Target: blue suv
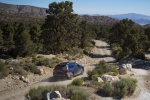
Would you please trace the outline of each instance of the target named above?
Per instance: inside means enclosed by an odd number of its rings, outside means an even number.
[[[84,72],[84,67],[75,62],[62,62],[64,63],[60,63],[56,65],[53,72],[53,76],[56,77],[64,77],[70,79],[71,79],[75,76],[78,75],[82,75]]]

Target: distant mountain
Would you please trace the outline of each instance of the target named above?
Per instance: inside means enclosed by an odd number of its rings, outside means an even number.
[[[10,21],[12,22],[17,21],[24,22],[22,21],[31,22],[44,21],[44,20],[46,16],[46,8],[34,7],[35,6],[21,5],[16,5],[8,4],[0,3],[0,18],[1,16],[0,20],[3,21]],[[83,15],[79,15],[79,21],[87,21],[87,23],[94,24],[96,24],[111,25],[117,22],[119,20],[117,20],[113,18],[111,18],[107,16],[97,16]]]
[[[45,16],[46,14],[46,8],[34,7],[35,6],[21,5],[14,5],[10,4],[0,3],[0,10],[3,11],[7,11],[5,12],[14,14],[19,13],[25,13],[37,15],[41,16]]]
[[[110,17],[115,18],[121,20],[126,18],[130,19],[139,24],[142,25],[150,24],[150,16],[144,15],[133,13],[127,13],[129,14],[125,14],[111,15],[107,15]]]
[[[111,25],[115,24],[118,20],[115,19],[107,16],[99,16],[85,15],[80,15],[79,17],[79,21],[87,21],[87,23],[91,24],[104,25]]]
[[[8,21],[12,22],[19,21],[17,22],[22,22],[26,21],[24,22],[30,22],[28,23],[32,22],[43,21],[46,15],[46,8],[41,8],[32,6],[24,5],[16,5],[8,4],[0,3],[0,21]]]
[[[150,27],[150,24],[145,24],[147,25],[143,25],[143,27],[148,28],[146,27]]]

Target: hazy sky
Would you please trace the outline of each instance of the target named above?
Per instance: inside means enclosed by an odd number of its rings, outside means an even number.
[[[131,13],[135,13],[147,15],[150,15],[150,0],[68,0],[73,2],[73,8],[75,13],[82,14],[120,14]],[[41,7],[48,8],[49,3],[56,2],[67,1],[65,0],[0,0],[0,2],[5,3],[11,4],[24,5],[29,5]]]

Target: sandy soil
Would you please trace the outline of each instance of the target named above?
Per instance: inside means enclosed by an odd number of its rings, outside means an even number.
[[[137,86],[137,88],[134,94],[133,95],[133,96],[125,98],[125,100],[150,100],[150,71],[149,70],[139,69],[133,69],[135,73],[135,77],[138,81]]]
[[[53,81],[52,76],[52,69],[51,69],[44,67],[42,68],[45,70],[45,74],[43,75],[34,75],[32,74],[29,76],[30,82],[29,84],[21,82],[17,77],[10,76],[4,79],[0,80],[0,100],[25,100],[25,99],[24,95],[27,93],[30,88],[32,88],[40,86],[44,86],[54,84],[66,85],[70,83],[72,81],[70,80]],[[106,42],[98,40],[95,40],[96,44],[96,47],[92,49],[91,55],[95,55],[93,56],[85,56],[81,59],[76,61],[80,64],[85,66],[85,73],[82,75],[76,77],[86,77],[87,75],[87,73],[86,72],[93,69],[95,64],[97,64],[100,60],[104,60],[109,63],[115,62],[115,60],[112,56],[111,51],[109,46]],[[135,76],[138,80],[138,87],[136,91],[133,96],[124,98],[126,100],[128,99],[133,100],[150,100],[148,97],[150,96],[150,77],[147,76],[150,76],[150,72],[146,70],[136,69],[134,69],[135,74],[136,72]],[[112,98],[108,97],[101,97],[93,93],[92,95],[94,99],[91,100],[112,100]],[[48,58],[52,56],[49,55],[44,55]]]

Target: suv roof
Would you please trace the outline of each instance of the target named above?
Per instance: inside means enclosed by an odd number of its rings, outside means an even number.
[[[66,65],[70,63],[76,63],[74,62],[63,62],[56,65]]]

